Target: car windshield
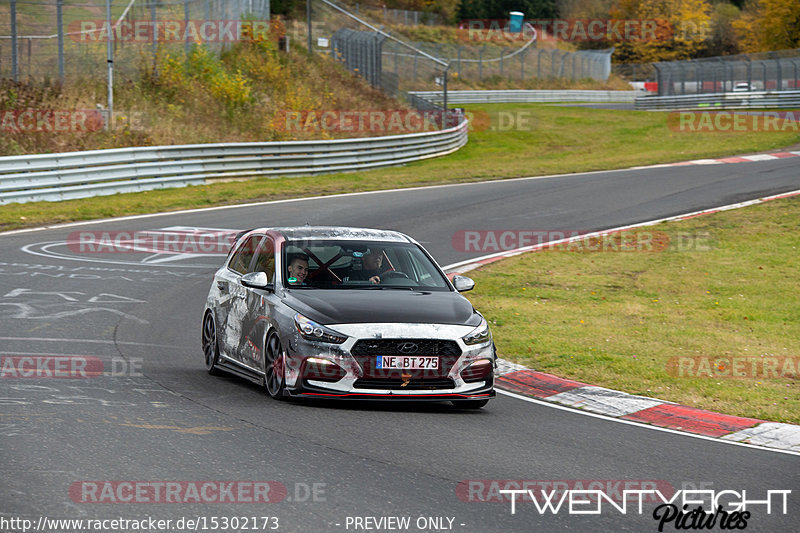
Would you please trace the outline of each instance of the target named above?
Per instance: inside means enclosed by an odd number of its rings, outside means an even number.
[[[291,288],[339,290],[343,289],[386,290],[424,290],[447,291],[451,290],[442,272],[417,245],[406,243],[330,240],[285,241],[283,248],[284,283]],[[301,279],[290,272],[288,266],[297,262],[307,261],[308,267],[305,279]],[[291,272],[299,272],[296,268]]]

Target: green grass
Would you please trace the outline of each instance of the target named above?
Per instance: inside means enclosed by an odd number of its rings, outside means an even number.
[[[532,104],[500,104],[468,107],[475,115],[476,131],[470,133],[469,143],[459,151],[446,157],[367,172],[292,178],[260,178],[247,181],[218,183],[201,186],[93,198],[52,203],[46,202],[0,206],[0,229],[7,230],[26,226],[266,200],[416,186],[621,168],[707,157],[713,157],[777,149],[797,143],[800,136],[792,132],[682,133],[670,130],[667,125],[667,114],[661,113],[574,108]],[[496,130],[500,112],[528,119],[528,125],[523,129]]]
[[[495,263],[469,273],[477,282],[469,298],[490,320],[500,356],[561,377],[725,413],[782,422],[800,423],[800,391],[797,372],[800,359],[800,273],[797,268],[800,248],[800,199],[794,198],[641,229],[645,232],[668,234],[670,246],[659,252],[589,252],[576,247],[527,254]],[[779,364],[779,377],[729,377],[730,362],[719,361],[714,369],[714,358],[755,357],[757,366],[766,361]],[[688,357],[703,357],[713,377],[699,377],[695,372],[678,373],[680,363],[689,366]],[[783,367],[786,357],[792,358],[793,372]],[[753,359],[741,359],[746,365],[736,371],[750,369]],[[700,369],[701,359],[691,368]]]

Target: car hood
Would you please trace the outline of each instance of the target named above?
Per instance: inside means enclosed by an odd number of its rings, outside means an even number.
[[[415,323],[472,325],[477,326],[480,322],[480,317],[476,315],[470,302],[459,294],[454,292],[385,290],[310,290],[297,289],[286,291],[285,304],[311,319],[323,324],[366,323]]]

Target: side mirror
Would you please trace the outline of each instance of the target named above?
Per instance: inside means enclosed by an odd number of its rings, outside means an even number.
[[[241,280],[241,284],[246,287],[265,290],[273,290],[273,286],[267,277],[266,273],[262,272],[251,272],[242,276]]]
[[[453,284],[458,292],[464,292],[472,290],[475,286],[475,282],[471,278],[464,276],[458,275],[453,277]]]

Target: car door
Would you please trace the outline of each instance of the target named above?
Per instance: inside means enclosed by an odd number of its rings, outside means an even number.
[[[265,335],[269,325],[275,305],[278,301],[274,291],[247,287],[243,287],[245,291],[242,329],[244,334],[240,346],[240,358],[243,363],[252,368],[259,370],[263,370]],[[275,269],[276,261],[276,246],[273,238],[267,235],[261,242],[249,268],[249,272],[265,272],[268,280],[274,285],[276,273]]]
[[[250,235],[243,240],[231,256],[226,269],[219,272],[215,281],[220,295],[217,320],[221,338],[220,345],[221,352],[230,359],[242,363],[240,346],[243,338],[243,322],[246,309],[246,288],[240,284],[241,276],[248,272],[256,251],[264,237],[263,235]]]

